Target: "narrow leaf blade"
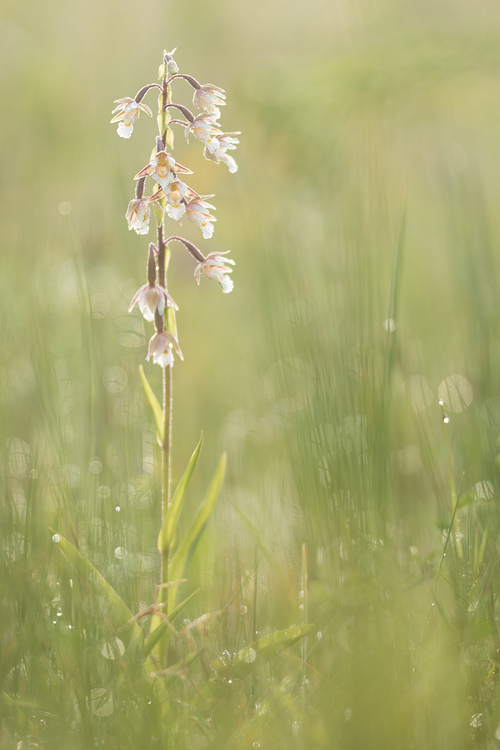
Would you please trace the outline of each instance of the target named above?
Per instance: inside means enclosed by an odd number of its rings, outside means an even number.
[[[139,365],[139,372],[144,389],[154,415],[157,427],[158,435],[161,442],[163,441],[163,432],[164,422],[162,409],[145,375],[142,365]]]
[[[179,570],[183,573],[195,549],[202,534],[206,524],[213,510],[221,488],[225,472],[226,464],[226,454],[223,454],[208,490],[195,518],[191,527],[182,540],[177,550],[172,558],[170,575],[174,580],[183,576],[177,574]]]
[[[160,552],[170,547],[174,540],[175,532],[185,493],[190,481],[199,457],[203,442],[203,433],[201,433],[200,439],[193,453],[190,458],[186,469],[173,495],[171,506],[168,512],[158,538],[158,545]]]

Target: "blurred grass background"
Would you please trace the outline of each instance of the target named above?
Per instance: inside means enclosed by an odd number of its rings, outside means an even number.
[[[109,634],[98,599],[62,574],[48,526],[65,534],[112,581],[135,613],[151,602],[159,564],[156,544],[159,516],[154,428],[137,375],[150,334],[139,316],[126,313],[132,294],[144,281],[147,240],[128,232],[124,216],[136,172],[147,163],[155,130],[150,120],[139,120],[129,143],[109,123],[113,101],[155,80],[162,50],[174,48],[181,71],[226,88],[228,102],[221,119],[225,131],[242,130],[236,176],[204,160],[198,143],[188,149],[179,131],[174,156],[195,171],[189,183],[200,193],[215,193],[218,223],[208,251],[229,250],[236,261],[235,292],[228,296],[207,279],[196,289],[190,259],[174,247],[169,288],[181,309],[177,320],[185,362],[174,366],[174,479],[178,478],[203,428],[206,446],[189,496],[194,508],[222,450],[228,450],[229,470],[217,511],[190,575],[189,590],[204,586],[188,617],[229,606],[209,637],[195,633],[206,649],[205,674],[174,686],[171,695],[193,708],[180,710],[178,747],[455,748],[500,746],[498,583],[500,376],[498,267],[500,179],[498,81],[500,66],[500,10],[494,2],[346,2],[166,4],[146,0],[141,4],[20,2],[3,5],[0,33],[1,158],[0,433],[2,572],[1,747],[169,747],[143,686],[132,701],[123,699],[117,662],[103,657],[99,645]],[[260,634],[306,620],[300,575],[302,542],[308,559],[308,619],[317,628],[306,644],[245,680],[210,684],[210,658],[240,649]],[[449,483],[450,464],[461,502],[446,546],[454,502]],[[189,105],[189,88],[179,81],[174,99]],[[146,367],[159,394],[161,368]],[[201,244],[196,228],[183,226],[181,234]],[[107,690],[105,710],[93,704],[100,689]],[[439,398],[450,421],[444,427]]]

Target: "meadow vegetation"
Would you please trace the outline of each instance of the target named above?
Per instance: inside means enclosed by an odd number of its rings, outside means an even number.
[[[2,9],[0,88],[2,102],[0,211],[2,252],[0,352],[0,602],[0,746],[7,748],[135,749],[270,748],[325,750],[408,748],[420,750],[500,747],[499,502],[500,494],[500,213],[499,9],[493,2],[360,2],[260,3],[241,5],[222,0],[200,7],[144,0],[139,11],[127,0],[119,8],[92,0],[80,5],[53,0],[35,6],[22,0]],[[149,334],[139,313],[127,314],[128,305],[143,280],[147,242],[128,232],[124,215],[133,191],[129,175],[143,167],[152,136],[138,125],[129,144],[109,124],[113,99],[134,94],[158,67],[158,51],[176,46],[179,66],[226,89],[225,129],[242,131],[234,178],[177,139],[175,158],[193,168],[200,192],[216,192],[218,225],[206,251],[231,251],[235,290],[223,296],[215,283],[194,284],[192,264],[173,248],[168,289],[181,307],[179,329],[185,361],[174,365],[173,486],[180,480],[203,429],[204,441],[179,517],[178,540],[188,536],[222,453],[227,452],[226,475],[215,507],[181,576],[163,663],[150,636],[156,585],[159,580],[160,462],[155,423],[138,372],[142,364],[155,393],[161,394],[161,368],[145,362]],[[184,236],[198,243],[197,227],[182,226]]]

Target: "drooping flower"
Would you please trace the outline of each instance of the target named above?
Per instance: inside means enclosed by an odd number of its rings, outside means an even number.
[[[129,230],[134,229],[138,235],[144,235],[148,233],[149,229],[150,210],[149,201],[146,197],[139,199],[134,199],[129,202],[126,214]]]
[[[240,134],[237,132],[233,133],[222,134],[216,137],[219,143],[219,147],[214,151],[211,151],[205,146],[204,153],[205,158],[213,161],[216,163],[224,162],[228,167],[231,174],[237,171],[238,167],[233,157],[227,154],[227,150],[234,150],[240,139],[233,137]]]
[[[155,318],[155,311],[162,315],[166,305],[178,310],[178,306],[162,286],[156,284],[152,285],[146,284],[139,289],[134,296],[130,304],[128,311],[130,313],[137,302],[142,314],[147,321],[153,322]]]
[[[217,219],[205,210],[210,209],[216,210],[214,206],[205,201],[204,198],[213,196],[207,196],[199,197],[198,197],[188,202],[186,206],[186,217],[199,226],[205,239],[212,237],[215,228],[211,222],[215,222]]]
[[[184,359],[177,340],[175,336],[167,331],[163,330],[154,334],[150,340],[149,345],[147,360],[152,358],[153,362],[163,367],[171,365],[174,363],[173,351],[175,351],[182,361]]]
[[[200,285],[201,271],[208,278],[217,280],[221,286],[224,293],[228,293],[232,291],[234,284],[231,278],[225,274],[231,273],[234,270],[225,264],[235,265],[235,261],[222,257],[227,253],[212,253],[207,256],[204,262],[197,265],[194,272],[195,279]]]
[[[117,131],[120,136],[129,139],[132,133],[134,122],[139,118],[141,111],[145,112],[147,115],[152,116],[152,110],[145,104],[136,102],[135,100],[128,97],[125,97],[114,102],[119,105],[111,113],[119,112],[112,118],[111,123],[118,122],[118,126]]]
[[[158,152],[154,152],[149,164],[135,175],[134,179],[137,180],[149,176],[153,177],[165,191],[169,185],[175,178],[177,173],[188,174],[192,174],[192,171],[181,165],[176,162],[171,155],[164,150]]]
[[[224,90],[211,84],[206,84],[195,89],[193,97],[193,104],[195,108],[214,115],[218,118],[220,115],[219,107],[226,105]]]
[[[193,121],[189,123],[184,132],[186,140],[189,144],[189,134],[192,133],[197,139],[203,143],[211,154],[220,147],[218,136],[223,134],[216,126],[217,115],[205,113],[195,117]]]

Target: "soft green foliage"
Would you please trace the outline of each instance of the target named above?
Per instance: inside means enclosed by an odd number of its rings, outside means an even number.
[[[2,10],[0,93],[2,99],[0,214],[2,252],[0,362],[0,685],[1,747],[11,748],[134,749],[326,750],[408,748],[415,750],[493,750],[499,743],[500,334],[500,106],[498,98],[499,21],[496,3],[389,1],[236,4],[223,0],[208,4],[75,4],[18,0]],[[242,130],[236,180],[197,153],[195,190],[215,193],[219,221],[206,249],[232,252],[235,288],[229,296],[208,282],[194,285],[192,268],[173,245],[168,288],[180,306],[179,329],[185,361],[174,367],[173,486],[178,485],[202,427],[205,446],[183,497],[174,544],[189,535],[220,455],[227,450],[227,473],[216,505],[176,590],[177,606],[167,624],[154,609],[159,572],[160,502],[157,427],[137,372],[141,364],[155,394],[161,394],[160,370],[145,363],[147,334],[139,314],[126,315],[132,295],[144,280],[144,248],[127,230],[123,214],[131,196],[130,173],[143,167],[154,123],[137,121],[130,144],[123,143],[108,122],[113,98],[134,94],[157,66],[158,51],[178,45],[177,59],[202,79],[223,85],[228,95],[227,128]],[[287,629],[306,634],[264,664],[256,657],[242,676],[230,672],[236,655]],[[155,632],[169,634],[167,669],[156,663]],[[113,598],[88,566],[92,564],[130,613],[115,621]],[[71,565],[50,535],[50,526],[77,552]],[[142,650],[128,647],[137,627],[146,636]],[[176,159],[185,164],[182,132],[176,131]]]

